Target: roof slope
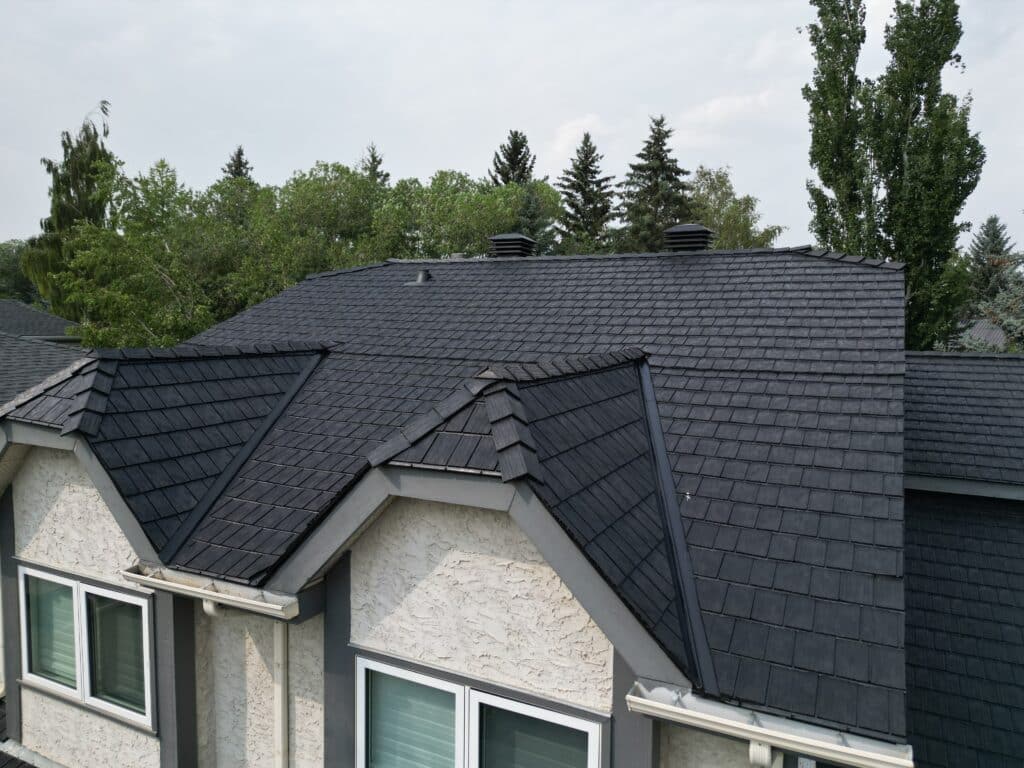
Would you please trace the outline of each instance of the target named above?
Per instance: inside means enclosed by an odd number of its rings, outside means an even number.
[[[1024,356],[960,353],[916,353],[908,353],[905,392],[906,474],[1001,483],[1024,483]]]
[[[62,370],[84,356],[84,352],[80,349],[70,348],[42,341],[21,338],[0,331],[0,404],[4,404],[16,397],[21,392],[38,384],[48,377]]]
[[[0,299],[0,332],[16,336],[35,337],[64,337],[73,323],[50,313],[13,299]]]
[[[899,739],[904,731],[902,624],[902,475],[903,279],[898,269],[797,249],[620,256],[457,260],[428,263],[433,280],[418,285],[414,278],[425,262],[397,262],[314,277],[196,337],[204,345],[328,339],[342,341],[307,379],[172,560],[180,568],[259,585],[369,466],[371,452],[404,428],[409,431],[486,365],[527,363],[640,346],[647,352],[671,470],[680,503],[718,683],[725,698],[884,738]]]
[[[908,491],[906,531],[906,608],[908,684],[908,734],[915,751],[915,763],[923,768],[1007,768],[1020,765],[1024,747],[1024,557],[1024,502]]]

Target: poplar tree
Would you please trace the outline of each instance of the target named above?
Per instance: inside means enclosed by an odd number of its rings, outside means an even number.
[[[673,132],[663,116],[651,117],[650,133],[621,186],[622,203],[620,212],[625,225],[621,234],[623,250],[654,252],[662,250],[665,229],[673,225],[687,222],[691,216],[691,206],[685,178],[690,172],[680,167],[668,144]]]
[[[500,145],[498,150],[494,154],[492,162],[492,168],[489,172],[489,178],[494,185],[499,186],[512,183],[525,185],[533,180],[533,174],[536,158],[531,151],[525,134],[517,130],[510,130],[507,142]]]
[[[565,252],[599,252],[607,246],[608,227],[613,211],[613,196],[612,177],[602,175],[600,165],[603,155],[599,154],[588,131],[583,136],[569,167],[561,175],[555,185],[562,195],[563,209],[556,228]]]

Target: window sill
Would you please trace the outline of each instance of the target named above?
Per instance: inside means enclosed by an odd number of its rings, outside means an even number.
[[[120,715],[114,712],[94,706],[72,694],[67,694],[61,691],[54,686],[39,683],[31,679],[21,677],[17,683],[23,688],[45,695],[90,713],[131,728],[144,734],[156,737],[159,733],[153,728],[129,717]]]

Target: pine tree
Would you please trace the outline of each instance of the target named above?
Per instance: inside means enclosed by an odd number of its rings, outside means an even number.
[[[222,168],[223,175],[227,178],[252,180],[252,167],[245,155],[243,147],[240,144],[231,155],[228,161]]]
[[[533,180],[533,172],[536,159],[530,150],[526,134],[516,130],[509,131],[508,142],[499,146],[493,157],[492,168],[489,172],[489,176],[492,183],[497,186],[513,183],[518,184],[526,184]]]
[[[559,178],[555,185],[561,192],[564,206],[557,228],[565,252],[599,252],[607,245],[608,223],[612,217],[613,203],[612,176],[601,176],[600,162],[604,158],[598,152],[589,132],[584,134],[569,167]]]
[[[1006,227],[997,216],[992,215],[984,222],[975,235],[968,251],[968,268],[971,285],[971,295],[972,309],[976,309],[977,305],[992,300],[998,294],[1009,286],[1011,273],[1019,258],[1015,253],[1015,245],[1009,238]]]
[[[390,179],[390,174],[382,170],[383,162],[383,157],[379,152],[374,143],[371,142],[368,146],[365,154],[360,163],[360,169],[373,183],[382,187],[388,186]]]
[[[625,224],[622,246],[624,250],[655,252],[663,248],[664,230],[675,224],[687,222],[692,214],[687,185],[684,180],[690,171],[682,169],[672,154],[668,144],[673,132],[663,116],[651,117],[650,134],[637,156],[638,162],[630,164],[630,170],[621,186],[622,201],[621,214]]]

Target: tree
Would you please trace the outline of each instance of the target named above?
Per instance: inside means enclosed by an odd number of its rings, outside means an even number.
[[[701,165],[694,173],[691,183],[692,207],[695,220],[703,224],[716,233],[715,247],[725,249],[771,247],[785,228],[777,225],[759,226],[761,216],[757,211],[758,199],[750,195],[738,196],[731,181],[729,168],[711,169]]]
[[[866,257],[900,261],[906,264],[907,313],[906,340],[909,349],[927,349],[947,339],[956,327],[968,293],[961,264],[956,263],[956,238],[970,226],[956,220],[979,179],[986,154],[976,133],[970,132],[970,98],[962,102],[942,90],[942,71],[948,66],[963,68],[957,48],[962,35],[957,0],[897,0],[884,37],[890,61],[878,80],[860,79],[855,68],[864,36],[864,0],[813,0],[819,20],[808,28],[817,64],[813,81],[803,91],[809,104],[812,136],[810,159],[822,185],[809,184],[813,228],[822,245]]]
[[[691,207],[685,177],[690,173],[681,168],[669,149],[669,141],[673,133],[663,115],[651,118],[650,133],[637,157],[637,162],[630,164],[630,169],[621,187],[621,215],[625,225],[621,234],[621,249],[655,253],[663,248],[664,230],[675,224],[687,222],[691,217]]]
[[[518,130],[510,130],[507,143],[501,144],[498,150],[494,154],[489,178],[495,186],[505,185],[510,183],[525,184],[533,180],[533,172],[536,159],[530,150],[526,135]]]
[[[1003,330],[1007,339],[1007,352],[1024,352],[1024,277],[1016,269],[1009,273],[1007,285],[990,300],[981,304],[981,314]]]
[[[561,175],[555,185],[562,194],[563,208],[557,227],[562,251],[578,253],[599,252],[606,248],[608,237],[608,228],[613,212],[613,197],[612,176],[602,176],[600,165],[603,155],[599,154],[588,131],[583,136],[569,167]]]
[[[375,144],[371,142],[368,146],[365,154],[360,163],[360,171],[366,175],[372,182],[381,187],[388,187],[390,180],[390,174],[382,170],[383,162],[383,157],[376,148]]]
[[[50,214],[40,222],[42,233],[30,239],[22,255],[22,265],[25,273],[57,314],[70,320],[80,320],[81,309],[68,299],[61,290],[59,276],[66,271],[75,254],[68,241],[75,226],[82,222],[102,226],[107,220],[112,192],[112,184],[119,162],[103,141],[109,136],[109,126],[106,119],[109,113],[109,102],[101,101],[99,105],[100,125],[96,125],[92,115],[86,116],[76,135],[68,131],[61,132],[62,157],[58,160],[43,158],[41,163],[50,177]]]
[[[222,171],[226,178],[237,179],[244,179],[252,181],[252,167],[245,155],[243,147],[239,144],[236,149],[231,155],[227,163],[223,166]]]
[[[1008,236],[1006,225],[1001,222],[998,216],[993,215],[987,218],[975,234],[967,253],[969,274],[971,283],[971,314],[975,314],[974,310],[983,302],[990,301],[999,293],[1009,287],[1013,267],[1021,258],[1015,254],[1015,245]]]
[[[12,299],[26,303],[33,303],[39,300],[39,294],[32,282],[23,272],[21,264],[22,254],[27,245],[22,240],[10,240],[5,242],[0,242],[0,298]]]

